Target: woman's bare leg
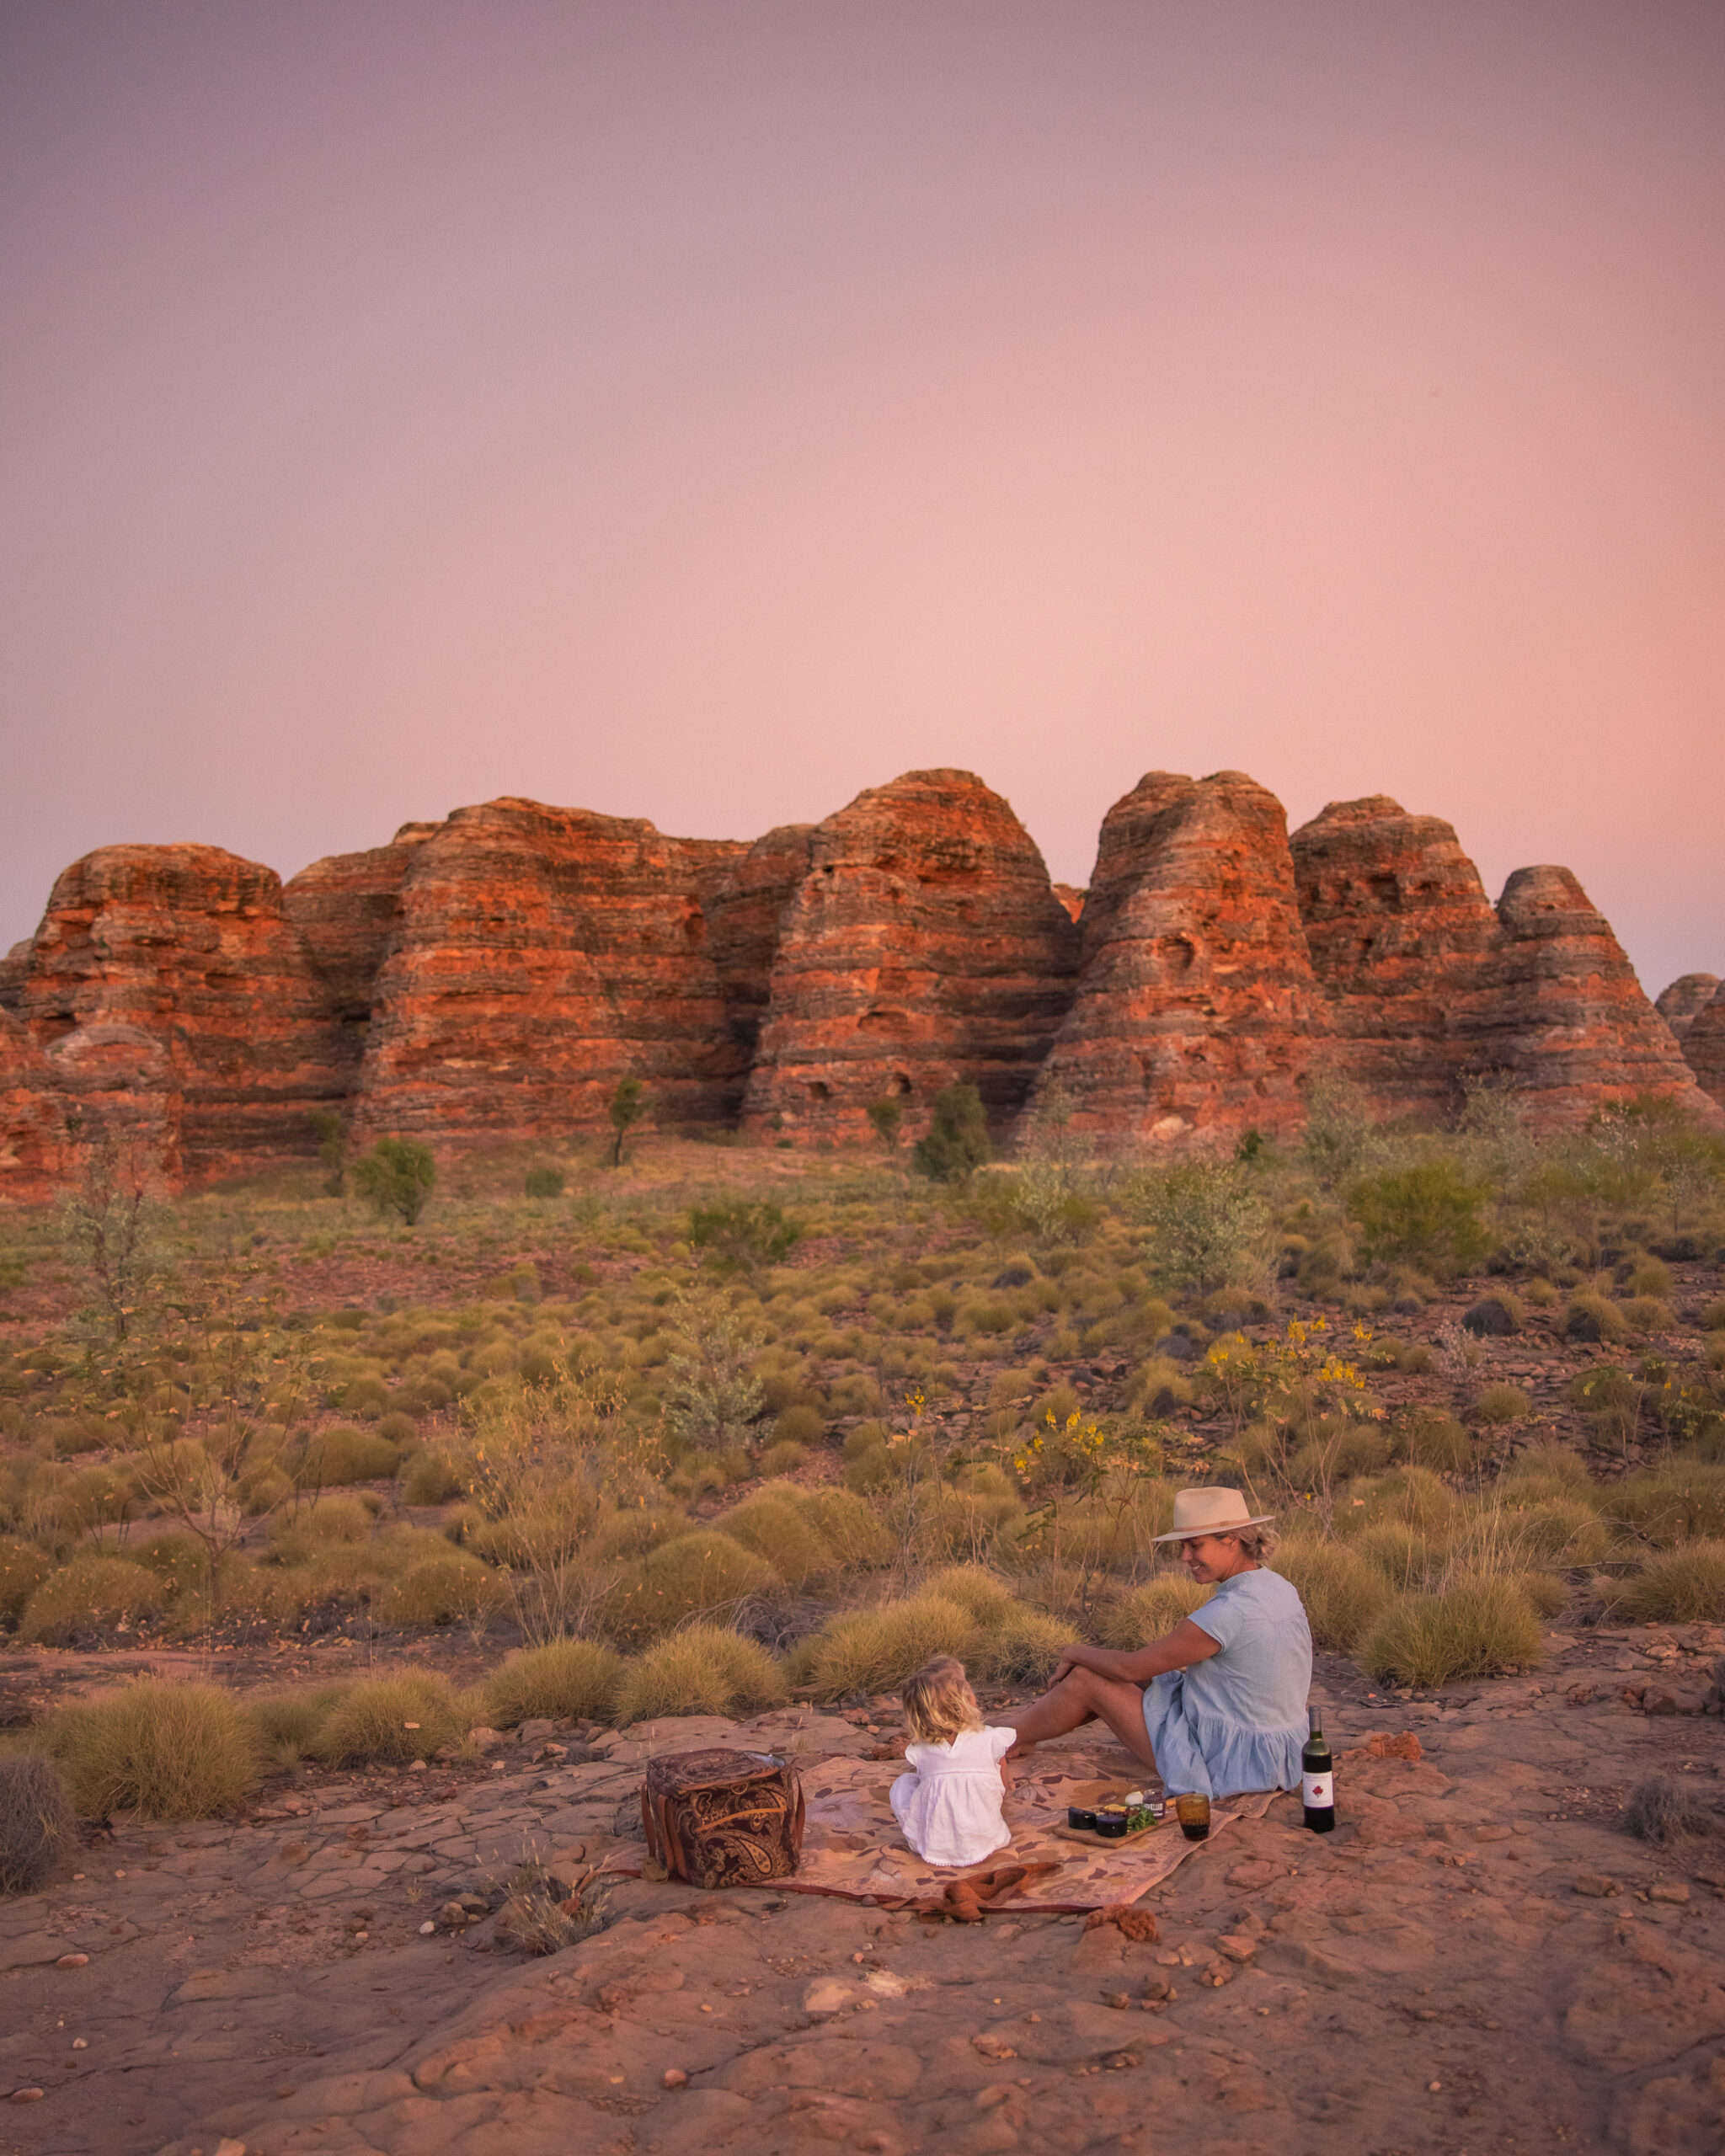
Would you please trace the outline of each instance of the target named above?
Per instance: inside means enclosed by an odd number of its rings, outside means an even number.
[[[1041,1698],[1002,1718],[1017,1732],[1017,1740],[1006,1757],[1022,1760],[1040,1741],[1068,1732],[1094,1719],[1101,1719],[1125,1748],[1154,1771],[1156,1764],[1144,1718],[1142,1687],[1123,1680],[1106,1678],[1082,1668],[1076,1668]]]

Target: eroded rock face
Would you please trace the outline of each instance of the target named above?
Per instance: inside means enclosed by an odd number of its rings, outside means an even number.
[[[1077,992],[1039,1080],[1039,1091],[1058,1084],[1070,1099],[1076,1127],[1156,1141],[1226,1137],[1256,1127],[1267,1134],[1298,1125],[1304,1113],[1299,1087],[1325,1023],[1298,911],[1284,812],[1274,796],[1242,773],[1226,771],[1204,779],[1151,772],[1108,812],[1081,917],[1081,960]]]
[[[992,1117],[1003,1122],[1020,1108],[1071,998],[1079,937],[1069,913],[1055,894],[1039,851],[1007,803],[969,772],[943,769],[913,772],[862,795],[809,833],[808,865],[783,914],[778,953],[745,1107],[745,1125],[806,1138],[867,1139],[868,1103],[890,1096],[902,1102],[907,1136],[921,1130],[936,1094],[953,1083],[975,1083]]]
[[[1654,1001],[1654,1006],[1681,1043],[1699,1013],[1712,1000],[1721,985],[1720,978],[1707,972],[1687,973],[1670,984]]]
[[[387,846],[318,860],[283,885],[284,910],[301,936],[325,990],[336,1022],[339,1051],[348,1090],[356,1081],[374,1004],[377,980],[400,911],[401,887],[414,851],[440,826],[428,822],[404,825]]]
[[[1497,908],[1501,932],[1494,1008],[1477,1030],[1481,1067],[1511,1078],[1530,1129],[1577,1123],[1599,1106],[1648,1091],[1675,1100],[1711,1122],[1717,1113],[1698,1086],[1669,1028],[1648,1001],[1616,937],[1570,870],[1541,865],[1516,871],[1509,879]]]
[[[91,1129],[142,1145],[168,1178],[206,1176],[315,1150],[308,1110],[338,1101],[345,1087],[339,1038],[328,996],[283,906],[280,882],[273,871],[211,846],[186,846],[104,847],[84,857],[61,875],[29,953],[18,1012],[58,1088]]]
[[[452,1140],[544,1137],[601,1123],[617,1081],[630,1074],[645,1080],[667,1123],[718,1122],[740,1089],[744,1063],[729,1027],[702,894],[715,891],[747,850],[736,843],[666,839],[649,823],[507,798],[458,811],[412,848],[400,889],[399,914],[374,991],[373,1014],[360,1072],[357,1130]]]
[[[16,1012],[19,1006],[31,947],[30,940],[26,939],[13,945],[0,960],[0,1010]]]
[[[56,1086],[47,1061],[20,1022],[8,1011],[0,1010],[0,1198],[24,1204],[48,1202],[70,1181],[76,1150],[67,1123],[66,1100]]]
[[[1721,1109],[1725,1109],[1725,984],[1696,1016],[1682,1042],[1683,1053],[1695,1078],[1705,1095]]]
[[[777,827],[722,867],[722,873],[710,882],[703,897],[710,927],[711,949],[718,975],[734,1060],[734,1085],[727,1086],[725,1107],[729,1116],[738,1113],[771,1001],[772,982],[786,914],[809,867],[814,826],[801,825]]]
[[[1463,1081],[1477,1065],[1479,1037],[1496,1004],[1500,926],[1474,865],[1464,854],[1451,825],[1435,818],[1411,815],[1388,796],[1329,804],[1290,839],[1300,915],[1314,973],[1327,1004],[1332,1065],[1366,1092],[1381,1114],[1441,1116],[1455,1107]]]

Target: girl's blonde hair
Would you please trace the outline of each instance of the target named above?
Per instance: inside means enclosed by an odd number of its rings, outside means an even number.
[[[952,1657],[936,1657],[912,1676],[905,1687],[903,1703],[906,1725],[914,1740],[924,1742],[947,1742],[960,1733],[984,1727],[981,1711],[962,1663]]]

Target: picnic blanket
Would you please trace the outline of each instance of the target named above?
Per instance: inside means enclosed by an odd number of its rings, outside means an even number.
[[[1006,1797],[1005,1816],[1013,1843],[966,1870],[927,1865],[909,1849],[889,1806],[888,1788],[904,1765],[836,1755],[800,1765],[807,1812],[801,1863],[795,1876],[771,1882],[772,1891],[823,1894],[860,1902],[893,1903],[938,1897],[948,1884],[1012,1865],[1029,1868],[1020,1887],[988,1903],[991,1914],[1010,1911],[1073,1913],[1135,1902],[1209,1844],[1188,1842],[1172,1816],[1151,1834],[1117,1849],[1061,1839],[1067,1806],[1109,1770],[1091,1757],[1063,1753],[1057,1762],[1046,1748]],[[1263,1817],[1274,1794],[1268,1792],[1215,1801],[1211,1809],[1211,1839],[1236,1819]],[[640,1876],[638,1865],[612,1863],[606,1868]]]

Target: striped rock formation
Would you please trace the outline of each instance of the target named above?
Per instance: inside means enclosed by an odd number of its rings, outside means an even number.
[[[1081,954],[1077,990],[1038,1079],[1039,1097],[1057,1085],[1070,1102],[1075,1128],[1135,1140],[1224,1139],[1254,1128],[1268,1134],[1295,1128],[1304,1114],[1300,1089],[1326,1023],[1300,923],[1284,812],[1273,796],[1242,773],[1226,771],[1202,780],[1152,772],[1108,812],[1081,919]]]
[[[991,1117],[1002,1124],[1021,1107],[1071,999],[1079,932],[1053,889],[1040,853],[1007,803],[968,771],[940,769],[913,772],[863,794],[809,832],[808,866],[783,914],[767,1007],[744,1104],[744,1127],[811,1139],[867,1139],[868,1104],[890,1097],[901,1103],[907,1136],[924,1129],[934,1096],[953,1083],[975,1084]]]
[[[1680,1043],[1685,1040],[1698,1015],[1715,996],[1721,985],[1720,977],[1706,972],[1696,972],[1679,977],[1654,999],[1654,1005]]]

